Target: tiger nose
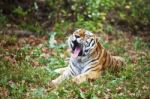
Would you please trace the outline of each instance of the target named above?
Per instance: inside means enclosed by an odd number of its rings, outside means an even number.
[[[81,36],[75,35],[76,38],[79,38]]]

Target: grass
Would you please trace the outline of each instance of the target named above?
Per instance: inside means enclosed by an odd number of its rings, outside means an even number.
[[[53,48],[49,48],[48,40],[44,40],[40,44],[36,45],[32,45],[27,42],[18,48],[14,47],[19,44],[19,40],[24,38],[16,38],[14,37],[13,41],[13,45],[7,45],[11,37],[7,37],[7,41],[5,37],[6,42],[4,46],[0,48],[0,79],[0,98],[37,98],[42,99],[40,98],[47,99],[68,99],[72,98],[81,99],[95,99],[106,98],[123,99],[150,98],[149,92],[150,88],[150,79],[149,81],[150,73],[150,61],[149,44],[144,42],[141,38],[133,37],[133,40],[128,39],[128,37],[124,38],[124,35],[120,35],[119,39],[114,39],[109,42],[105,42],[103,39],[102,42],[107,49],[114,54],[122,56],[126,59],[127,66],[122,68],[119,72],[116,72],[111,70],[107,70],[100,78],[93,82],[85,82],[80,85],[77,85],[68,80],[63,82],[58,89],[50,89],[47,85],[48,81],[52,80],[58,76],[53,70],[57,68],[67,66],[67,62],[66,59],[68,55],[64,55],[66,52],[67,47],[64,43],[66,39],[65,38],[63,43],[57,43]]]

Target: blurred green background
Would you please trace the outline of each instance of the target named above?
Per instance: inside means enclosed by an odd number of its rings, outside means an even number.
[[[148,31],[150,26],[150,1],[148,0],[31,0],[33,1],[25,0],[1,0],[0,5],[0,21],[1,27],[4,25],[8,22],[17,25],[17,28],[26,29],[32,32],[35,32],[41,34],[45,34],[45,31],[55,31],[59,34],[62,34],[67,32],[75,28],[83,28],[96,32],[111,32],[111,29],[114,28],[120,29],[126,31],[130,31],[134,34],[138,34],[142,31]]]

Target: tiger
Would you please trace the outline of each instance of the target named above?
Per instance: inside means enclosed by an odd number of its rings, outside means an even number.
[[[61,75],[55,79],[51,81],[52,84],[57,86],[57,85],[61,84],[63,80],[70,79],[70,77],[72,81],[78,84],[80,84],[83,82],[90,80],[95,80],[102,75],[102,72],[107,68],[112,68],[116,70],[117,69],[124,65],[125,61],[124,58],[123,58],[119,56],[114,56],[109,53],[109,51],[107,51],[99,41],[98,37],[93,33],[85,29],[76,29],[70,37],[69,35],[68,42],[69,48],[71,49],[71,53],[68,67],[60,68],[53,70]]]

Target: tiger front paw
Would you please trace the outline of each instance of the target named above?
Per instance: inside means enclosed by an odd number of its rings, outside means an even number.
[[[57,87],[51,80],[47,85],[48,91],[55,89]]]
[[[54,86],[58,86],[58,82],[56,80],[52,80],[50,83]]]
[[[85,77],[77,76],[71,80],[77,84],[80,84],[84,82],[85,80],[86,82],[86,78]]]

